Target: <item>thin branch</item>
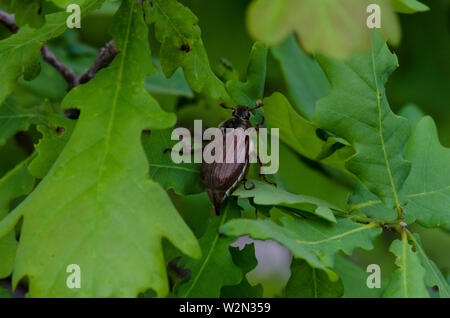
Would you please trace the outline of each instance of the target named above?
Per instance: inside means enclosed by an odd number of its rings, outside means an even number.
[[[88,82],[96,75],[99,70],[108,66],[119,52],[119,51],[115,46],[113,41],[110,41],[105,48],[100,49],[97,57],[92,66],[79,77],[76,76],[74,72],[61,61],[55,55],[47,46],[43,45],[40,52],[42,57],[46,62],[57,70],[64,78],[68,84],[68,91],[74,87]],[[16,33],[18,32],[19,28],[15,23],[13,14],[9,14],[3,11],[0,11],[0,22],[6,26],[11,32]]]
[[[100,49],[98,53],[97,59],[94,61],[93,65],[78,78],[78,85],[83,84],[87,82],[93,78],[99,70],[108,66],[119,52],[115,45],[113,41],[110,41],[105,48]]]
[[[6,27],[13,33],[17,33],[19,29],[19,28],[15,23],[14,16],[13,14],[9,14],[3,11],[0,11],[0,22]]]
[[[65,79],[69,86],[68,89],[69,90],[75,86],[77,85],[77,77],[73,71],[67,67],[64,63],[59,60],[49,48],[44,45],[41,49],[41,55],[44,60],[45,61],[56,69]]]

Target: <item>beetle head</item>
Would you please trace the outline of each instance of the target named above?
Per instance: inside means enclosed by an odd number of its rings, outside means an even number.
[[[250,111],[248,107],[247,106],[237,105],[233,110],[232,115],[237,118],[245,120],[249,120],[250,116]]]
[[[249,120],[252,111],[263,106],[263,103],[259,100],[258,100],[255,107],[251,108],[242,105],[238,105],[235,107],[229,107],[224,104],[226,103],[221,103],[220,106],[226,109],[230,109],[234,112],[232,112],[233,117],[240,119],[247,120]]]

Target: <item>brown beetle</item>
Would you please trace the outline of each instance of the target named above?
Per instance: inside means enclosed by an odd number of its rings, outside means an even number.
[[[201,180],[205,188],[210,200],[214,207],[216,214],[219,215],[221,206],[226,197],[234,190],[239,182],[243,181],[245,190],[251,190],[256,186],[246,187],[249,168],[249,153],[253,146],[247,136],[245,140],[245,144],[240,147],[235,143],[230,144],[226,142],[226,128],[242,128],[244,131],[252,126],[249,119],[252,111],[264,105],[259,101],[255,107],[251,108],[245,106],[239,105],[233,108],[229,108],[225,104],[221,104],[222,108],[232,109],[232,117],[226,120],[219,125],[223,138],[223,154],[224,160],[221,162],[215,162],[209,163],[203,162],[201,168]],[[232,154],[234,155],[234,162],[226,162],[227,149],[230,151],[229,147],[234,147]],[[244,162],[236,160],[241,155],[245,152],[245,158]],[[264,116],[261,122],[254,128],[258,131],[264,122]],[[256,156],[261,169],[262,164],[259,156]],[[262,175],[266,182],[276,185],[276,184],[268,180]]]

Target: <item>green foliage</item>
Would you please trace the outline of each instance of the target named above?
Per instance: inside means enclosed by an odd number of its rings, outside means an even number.
[[[232,255],[233,261],[236,265],[240,267],[244,274],[247,274],[257,266],[258,262],[255,256],[255,252],[254,243],[250,243],[245,245],[241,251],[238,247],[230,247],[230,251]],[[226,286],[222,287],[221,293],[221,297],[234,298],[248,297],[253,298],[262,297],[263,290],[261,285],[252,286],[248,281],[245,275],[242,280],[238,285],[232,286]]]
[[[343,293],[343,288],[342,281],[332,281],[324,271],[316,269],[308,265],[305,261],[294,259],[291,265],[291,276],[287,284],[284,292],[286,297],[296,297],[319,298],[341,297]]]
[[[353,249],[357,247],[368,249],[372,248],[372,241],[374,237],[380,234],[381,230],[374,223],[364,224],[358,224],[347,219],[338,219],[336,225],[331,225],[327,222],[321,220],[307,219],[301,219],[295,216],[288,214],[274,207],[271,211],[272,219],[256,220],[248,220],[244,219],[232,220],[223,225],[220,229],[223,234],[236,236],[248,234],[255,239],[272,239],[277,241],[289,249],[296,258],[304,259],[311,267],[323,270],[327,273],[330,280],[335,281],[338,279],[338,275],[329,268],[333,267],[335,254],[341,249],[348,254],[352,254]]]
[[[31,158],[29,158],[22,162],[0,179],[0,193],[2,194],[0,197],[0,219],[4,218],[8,213],[10,209],[10,205],[12,200],[29,193],[34,186],[35,180],[30,174],[27,167]],[[17,243],[14,231],[10,231],[6,236],[0,238],[0,279],[9,276],[12,272],[14,260],[18,243]]]
[[[37,109],[23,109],[16,106],[13,101],[7,99],[0,108],[0,145],[4,144],[6,140],[15,134],[20,131],[27,131],[31,124],[36,124],[42,121],[42,112]]]
[[[420,260],[422,265],[425,269],[426,273],[425,274],[425,282],[426,286],[431,287],[438,286],[441,297],[450,298],[450,287],[448,281],[444,278],[442,274],[433,261],[429,259],[424,250],[421,244],[420,239],[418,234],[414,234],[413,236],[409,236],[413,242],[418,256]]]
[[[244,29],[243,4],[188,1],[189,8],[176,0],[116,1],[85,0],[17,1],[0,0],[1,8],[15,15],[20,30],[14,35],[0,24],[0,278],[11,280],[13,289],[20,283],[31,297],[257,297],[274,295],[288,297],[449,297],[447,244],[450,215],[450,150],[439,142],[438,130],[445,126],[445,116],[429,117],[429,106],[442,97],[446,60],[436,54],[420,60],[422,73],[411,73],[411,81],[420,83],[420,100],[400,85],[410,85],[409,68],[416,67],[401,54],[399,63],[382,36],[397,44],[400,32],[393,10],[403,13],[423,12],[429,8],[414,0],[335,0],[254,0],[247,9],[248,32],[258,40],[252,47]],[[257,165],[251,165],[248,183],[256,186],[248,191],[240,184],[226,201],[221,215],[216,217],[200,180],[200,164],[174,163],[166,150],[180,141],[170,139],[174,125],[192,128],[192,120],[203,119],[203,127],[216,126],[232,113],[217,104],[254,106],[261,99],[265,105],[252,113],[251,124],[256,125],[265,117],[264,127],[278,128],[280,169],[269,178],[277,182],[276,187],[257,179]],[[43,43],[78,77],[96,61],[98,48],[112,39],[119,53],[99,70],[90,81],[67,90],[68,85],[56,67],[38,56]],[[285,272],[266,273],[263,242],[253,243],[247,236],[255,240],[274,241],[287,248]],[[368,3],[379,3],[383,12],[382,35],[365,27]],[[67,4],[81,4],[83,29],[66,31]],[[382,269],[381,288],[368,288],[366,266],[378,262]],[[67,289],[68,267],[72,263],[81,267],[81,289]],[[400,64],[403,76],[394,79],[395,86],[385,88],[389,76]],[[214,9],[222,14],[236,11],[236,16],[225,16],[226,28],[215,21]],[[434,58],[439,66],[439,75],[425,72]],[[9,290],[0,287],[0,297],[11,297]],[[433,101],[426,88],[433,82]],[[77,120],[66,114],[81,111]],[[150,56],[150,45],[160,56]],[[404,37],[412,41],[407,28]],[[442,33],[432,39],[443,39]]]
[[[23,0],[19,1],[13,0],[1,0],[0,5],[6,10],[11,13],[15,13],[15,21],[18,26],[23,26],[28,24],[32,27],[41,27],[44,23],[44,16],[42,8],[43,0]]]
[[[194,257],[200,257],[200,251],[193,235],[177,214],[169,199],[160,186],[146,176],[145,156],[140,144],[140,133],[143,128],[164,128],[174,124],[174,116],[163,112],[143,87],[144,77],[152,71],[147,40],[147,29],[143,20],[142,11],[134,1],[125,1],[119,10],[113,26],[113,32],[116,45],[121,52],[110,67],[102,71],[88,84],[73,89],[63,102],[64,108],[81,107],[81,116],[68,143],[47,175],[30,196],[11,213],[16,216],[24,215],[21,239],[17,255],[13,277],[15,285],[24,276],[30,277],[30,296],[136,296],[139,292],[151,287],[162,297],[167,293],[168,287],[160,240],[165,237],[182,251]],[[73,262],[83,268],[86,281],[92,283],[92,288],[71,291],[65,285],[65,268]],[[88,127],[96,127],[96,136]],[[51,255],[67,255],[53,259]],[[38,233],[34,232],[35,227],[41,229]],[[114,85],[109,85],[112,78]]]
[[[236,206],[230,203],[224,209],[221,216],[211,218],[209,225],[204,235],[199,239],[199,243],[202,250],[202,258],[198,260],[186,259],[181,258],[180,263],[184,267],[190,270],[190,277],[188,281],[180,285],[176,290],[177,297],[219,297],[222,286],[239,284],[243,277],[241,269],[233,263],[233,259],[228,246],[234,241],[234,237],[222,237],[218,230],[226,221],[239,215],[238,211]]]
[[[0,105],[4,101],[7,96],[11,93],[18,78],[22,75],[29,80],[33,79],[36,74],[36,67],[39,67],[38,62],[39,52],[42,44],[49,40],[62,34],[66,29],[66,22],[67,14],[64,12],[57,13],[46,15],[46,22],[43,27],[36,29],[25,26],[20,29],[18,33],[11,36],[0,43],[0,59],[6,63],[0,63],[0,73],[4,75],[0,79]],[[99,7],[103,1],[101,0],[88,0],[81,8],[82,17],[91,11]]]
[[[369,29],[361,26],[365,25],[366,17],[366,7],[371,3],[379,3],[383,13],[383,33],[394,43],[398,43],[400,36],[398,23],[387,0],[368,1],[354,0],[339,0],[335,1],[317,0],[285,0],[281,1],[261,0],[254,0],[251,5],[248,12],[248,23],[250,32],[256,39],[265,41],[271,44],[278,44],[292,31],[296,32],[307,52],[323,53],[331,57],[340,58],[346,58],[355,50],[367,49],[370,44]],[[336,10],[340,14],[335,14]]]
[[[429,7],[422,3],[416,0],[392,0],[392,4],[394,9],[396,12],[405,13],[411,13],[428,11]]]
[[[213,72],[210,67],[208,59],[200,34],[200,29],[197,25],[197,18],[190,10],[179,3],[175,0],[154,0],[151,6],[148,1],[144,2],[145,14],[148,23],[154,23],[156,36],[161,45],[161,53],[160,51],[162,69],[166,77],[171,77],[179,66],[183,68],[186,79],[193,90],[197,92],[203,92],[212,98],[224,101],[229,99],[223,83],[217,77]]]
[[[319,156],[323,154],[323,149],[332,147],[332,145],[340,143],[338,140],[330,138],[325,141],[320,138],[317,132],[318,128],[315,124],[305,119],[295,112],[287,99],[281,94],[277,92],[271,96],[267,97],[263,100],[264,105],[264,111],[266,118],[268,128],[279,128],[279,138],[298,153],[312,160],[317,160]],[[354,151],[350,147],[344,147],[335,152],[330,152],[322,158],[323,162],[336,167],[342,167],[344,160],[348,158]],[[329,139],[332,143],[327,143]]]
[[[329,94],[329,84],[325,75],[316,60],[304,53],[297,42],[294,35],[290,35],[285,41],[271,48],[271,52],[280,63],[284,76],[287,85],[291,96],[295,103],[296,110],[310,120],[314,112],[316,100]]]
[[[253,202],[258,205],[270,205],[268,206],[277,205],[287,207],[314,214],[321,218],[335,223],[336,221],[331,209],[339,210],[339,208],[335,207],[329,203],[307,196],[290,193],[276,187],[276,188],[272,185],[254,180],[248,180],[256,186],[251,190],[245,190],[243,186],[234,191],[233,195],[238,196],[241,198],[253,198]]]
[[[12,296],[8,289],[0,285],[0,298],[11,298]]]
[[[150,174],[151,178],[160,184],[165,189],[173,189],[178,194],[195,194],[203,191],[200,179],[200,165],[193,163],[184,163],[176,164],[172,161],[170,152],[163,152],[167,149],[171,148],[178,140],[172,142],[171,138],[172,129],[166,129],[168,130],[153,131],[149,134],[144,133],[142,137],[142,142],[150,167]]]
[[[426,289],[424,280],[425,274],[425,270],[420,263],[417,253],[412,250],[412,246],[407,243],[406,234],[404,234],[402,240],[394,240],[389,250],[396,256],[396,264],[399,268],[393,273],[391,280],[384,294],[384,297],[394,298],[405,297],[403,298],[412,297],[429,297],[428,291]]]
[[[34,146],[38,155],[30,164],[28,168],[31,174],[38,179],[43,179],[46,175],[67,143],[74,127],[74,122],[66,117],[56,114],[50,112],[46,117],[46,123],[44,124],[37,125],[37,130],[42,134],[42,138],[40,139],[39,143]]]
[[[406,198],[405,207],[406,216],[405,220],[409,223],[416,221],[422,225],[428,227],[433,227],[450,224],[450,213],[448,213],[450,186],[449,182],[450,178],[449,161],[450,150],[442,146],[439,142],[435,125],[433,121],[430,117],[424,117],[416,126],[408,142],[404,157],[412,163],[412,168],[410,173],[404,184],[401,194]],[[361,207],[364,211],[370,215],[390,220],[395,218],[393,211],[387,208],[375,197],[362,188],[359,188],[358,195],[352,199],[355,204],[354,207]]]
[[[394,114],[389,107],[384,87],[387,78],[397,66],[397,58],[391,53],[382,39],[377,33],[373,33],[373,41],[370,53],[365,55],[355,54],[350,60],[343,62],[322,57],[318,59],[331,84],[331,93],[317,103],[314,119],[320,127],[324,128],[347,140],[355,147],[356,153],[345,163],[348,170],[357,175],[367,188],[389,206],[400,206],[399,191],[410,170],[410,164],[403,159],[402,152],[398,149],[403,149],[409,136],[410,125],[407,120]]]

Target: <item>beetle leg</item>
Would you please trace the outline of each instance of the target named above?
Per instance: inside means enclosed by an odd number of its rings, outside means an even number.
[[[247,162],[247,166],[246,166],[243,178],[243,183],[245,191],[246,190],[251,190],[255,188],[255,184],[252,184],[252,186],[248,187],[247,186],[248,177],[249,169],[250,164],[248,163]]]
[[[259,129],[263,126],[265,119],[265,118],[263,115],[261,121],[255,128],[256,129],[254,130],[259,131]]]
[[[257,155],[257,158],[260,170],[259,173],[261,177],[262,175],[263,180],[267,183],[274,185],[276,188],[277,186],[277,184],[275,182],[271,181],[266,178],[265,174],[262,174],[262,163],[260,159],[259,155]]]

